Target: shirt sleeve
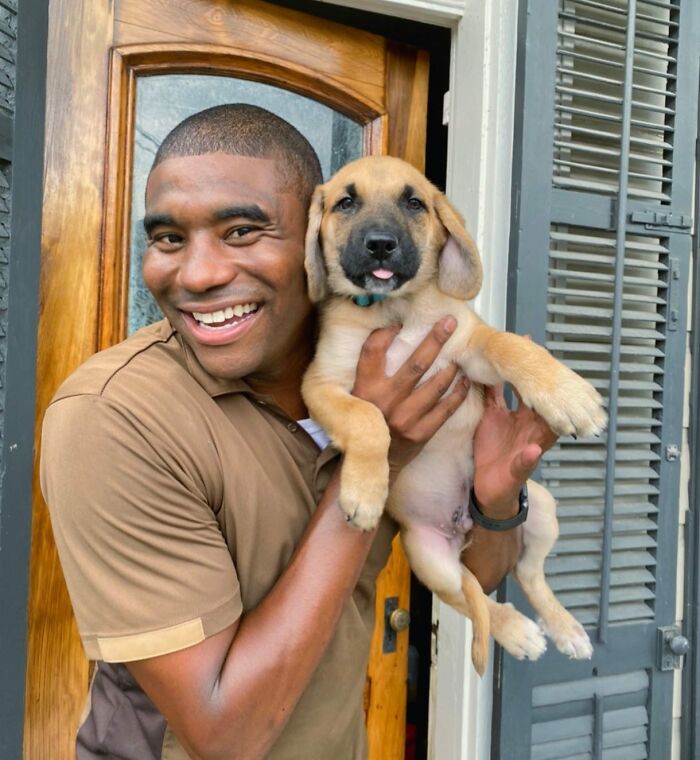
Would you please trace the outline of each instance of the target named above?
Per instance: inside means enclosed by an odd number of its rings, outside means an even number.
[[[41,474],[42,490],[50,511],[55,540],[87,657],[112,662],[125,662],[164,654],[191,646],[235,623],[242,611],[239,583],[232,559],[201,482],[185,468],[173,468],[169,441],[162,441],[162,452],[152,435],[144,434],[134,417],[101,396],[84,395],[64,398],[50,405],[43,423]]]

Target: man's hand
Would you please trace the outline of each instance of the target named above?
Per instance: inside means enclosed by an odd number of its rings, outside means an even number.
[[[486,509],[489,516],[499,519],[510,517],[517,511],[519,490],[535,469],[542,454],[554,444],[558,437],[541,417],[523,404],[516,391],[519,407],[513,412],[506,407],[501,387],[485,386],[485,411],[474,436],[474,489],[479,505]]]
[[[518,493],[536,467],[543,453],[553,445],[557,438],[542,418],[523,404],[518,396],[518,409],[512,412],[505,406],[501,387],[485,387],[485,410],[474,437],[474,490],[479,508],[485,515],[497,519],[506,519],[517,514],[519,507]],[[493,531],[474,525],[469,535],[471,541],[462,554],[462,560],[476,576],[487,593],[495,589],[517,562],[522,548],[522,537],[520,527],[502,532]]]
[[[464,401],[470,385],[466,377],[458,381],[451,392],[447,393],[459,371],[457,365],[451,364],[441,370],[417,387],[456,327],[456,320],[452,317],[445,317],[437,323],[393,376],[386,375],[386,354],[400,330],[400,324],[374,331],[365,342],[358,364],[353,394],[377,406],[384,415],[391,432],[392,440],[389,459],[392,480],[419,452],[425,444]]]

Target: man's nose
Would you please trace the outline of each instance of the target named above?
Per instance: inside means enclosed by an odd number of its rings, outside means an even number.
[[[191,239],[181,263],[179,271],[179,277],[181,286],[190,292],[201,293],[227,284],[235,278],[238,272],[238,266],[232,249],[224,245],[220,239],[215,236],[205,235],[198,235]]]

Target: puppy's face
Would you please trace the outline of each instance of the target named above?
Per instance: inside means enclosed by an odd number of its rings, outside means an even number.
[[[458,215],[439,191],[419,172],[403,161],[388,157],[369,157],[348,164],[325,184],[317,188],[312,201],[306,244],[306,266],[311,298],[317,302],[330,292],[352,296],[369,293],[403,297],[419,288],[427,281],[436,279],[443,290],[463,298],[473,297],[480,287],[481,269],[478,254]]]

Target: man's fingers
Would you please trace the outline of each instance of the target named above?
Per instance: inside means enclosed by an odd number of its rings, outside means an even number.
[[[362,348],[357,369],[357,379],[360,380],[366,376],[385,375],[386,354],[396,336],[401,329],[401,325],[392,325],[372,331],[365,341]]]
[[[394,377],[397,384],[403,392],[408,392],[414,388],[434,362],[442,348],[456,328],[457,324],[454,317],[449,316],[442,319],[432,328],[430,332],[421,342],[404,364],[399,368]]]
[[[448,391],[460,369],[454,364],[449,364],[433,376],[414,391],[404,403],[410,404],[414,418],[418,419],[431,410],[442,398]],[[468,390],[469,384],[468,380],[464,378],[467,384],[466,387]]]
[[[429,412],[425,414],[420,422],[416,427],[416,438],[423,440],[428,440],[452,415],[466,399],[470,386],[469,380],[465,377],[455,385],[454,389],[446,396],[439,401]]]

